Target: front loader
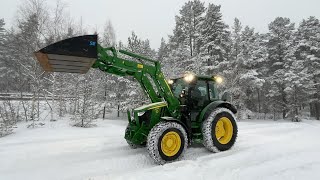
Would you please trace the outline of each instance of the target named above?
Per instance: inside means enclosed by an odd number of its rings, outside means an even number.
[[[222,78],[215,76],[199,76],[191,73],[187,73],[183,76],[178,78],[167,80],[164,76],[159,62],[136,54],[122,50],[117,50],[113,47],[104,48],[98,44],[97,35],[86,35],[67,39],[50,45],[36,52],[35,55],[43,69],[48,72],[85,73],[91,68],[96,68],[107,73],[122,76],[130,76],[137,80],[146,94],[150,99],[152,103],[144,106],[133,109],[131,114],[128,110],[128,125],[125,131],[125,138],[130,147],[135,148],[147,146],[147,150],[156,163],[161,164],[179,159],[186,150],[187,146],[193,143],[202,143],[209,151],[216,152],[228,150],[233,146],[236,140],[238,131],[235,117],[234,115],[237,111],[235,107],[229,102],[227,97],[219,98],[216,85]]]

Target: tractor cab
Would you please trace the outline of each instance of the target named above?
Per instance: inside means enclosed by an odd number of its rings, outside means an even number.
[[[219,100],[219,94],[217,88],[217,83],[221,83],[221,77],[200,76],[196,76],[192,74],[188,74],[183,77],[176,78],[168,81],[170,85],[172,92],[177,99],[179,99],[180,103],[184,108],[184,114],[189,114],[191,121],[195,121],[200,111],[209,104],[214,101]]]

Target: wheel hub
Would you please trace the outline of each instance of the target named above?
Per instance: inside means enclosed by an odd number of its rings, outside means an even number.
[[[181,139],[179,134],[173,131],[169,131],[171,132],[166,133],[163,137],[161,141],[161,149],[163,153],[167,156],[172,156],[176,155],[181,147]]]
[[[216,124],[215,131],[215,135],[220,144],[227,144],[231,139],[233,135],[233,126],[230,119],[226,117],[221,117]]]

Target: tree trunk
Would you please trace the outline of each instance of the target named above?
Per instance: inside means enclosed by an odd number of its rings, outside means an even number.
[[[282,96],[283,107],[282,114],[282,118],[285,119],[286,117],[287,108],[286,93],[284,91],[284,87],[281,88],[282,94],[281,92]]]
[[[32,101],[32,105],[31,109],[32,107],[31,112],[31,119],[33,122],[34,124],[35,116],[34,118],[35,112],[34,114],[35,108],[35,102],[36,96],[35,98],[36,95],[34,90],[33,93]]]
[[[285,119],[286,115],[286,110],[283,110],[282,113],[282,118]]]
[[[40,99],[39,101],[40,97],[40,90],[38,87],[37,100],[37,116],[39,122],[40,120]]]
[[[190,34],[189,40],[190,52],[191,58],[193,56],[192,43],[192,39]]]
[[[103,111],[103,119],[105,119],[106,107],[106,103],[107,91],[105,86],[105,94],[104,92],[105,97],[105,101]]]
[[[315,112],[314,114],[314,110],[313,106],[314,108],[313,103],[309,103],[310,111],[310,116],[312,117],[316,117],[314,116]]]
[[[81,118],[82,116],[81,124],[82,122],[81,127],[84,127],[85,111],[86,105],[86,96],[85,98],[86,95],[85,93],[83,103],[82,113]]]
[[[120,117],[120,104],[118,104],[117,111],[117,117]]]
[[[316,102],[315,105],[315,116],[317,120],[320,120],[320,103],[318,102]]]
[[[261,90],[257,89],[258,99],[258,112],[261,113],[261,102],[260,95],[260,91]]]
[[[298,116],[299,112],[298,108],[297,95],[297,88],[298,87],[294,86],[294,106],[295,116]]]
[[[106,107],[107,106],[104,106],[103,113],[103,119],[105,119]]]

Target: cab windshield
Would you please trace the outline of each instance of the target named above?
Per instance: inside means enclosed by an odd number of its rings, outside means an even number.
[[[212,81],[199,80],[194,84],[192,85],[184,81],[182,77],[181,79],[176,79],[174,83],[171,85],[173,94],[177,98],[179,98],[183,90],[188,94],[191,89],[191,92],[195,92],[195,90],[199,93],[197,94],[205,99],[207,96],[209,100],[210,98],[210,101],[218,99],[218,94],[216,86],[216,84]]]
[[[187,93],[188,89],[188,84],[182,79],[177,79],[172,85],[172,91],[175,97],[178,98],[179,98],[182,91],[183,90],[185,90]]]

